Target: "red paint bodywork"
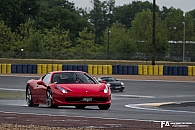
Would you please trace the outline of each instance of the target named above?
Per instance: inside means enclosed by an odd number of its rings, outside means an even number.
[[[27,82],[26,88],[28,86],[30,86],[31,91],[32,95],[32,99],[34,104],[46,104],[46,91],[48,88],[48,87],[52,90],[53,100],[53,104],[57,106],[72,105],[70,106],[79,105],[77,104],[83,105],[90,106],[90,105],[111,104],[111,92],[109,86],[107,87],[109,88],[108,93],[104,93],[103,91],[105,87],[106,84],[104,83],[89,84],[78,83],[72,84],[59,84],[51,83],[51,79],[52,80],[50,77],[50,84],[46,85],[39,85],[38,82],[42,81],[42,76],[39,80],[32,79]],[[99,100],[97,101],[86,102],[72,101],[74,99],[79,99],[82,98],[91,98]],[[87,72],[77,71],[56,71],[50,73],[52,78],[53,73],[54,74],[64,72],[72,72],[85,73]],[[58,84],[61,88],[66,88],[64,89],[68,90],[68,93],[62,93],[57,87]]]

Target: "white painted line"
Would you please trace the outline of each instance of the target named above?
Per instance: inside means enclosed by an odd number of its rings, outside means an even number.
[[[155,98],[160,98],[171,97],[175,98],[186,97],[195,97],[195,95],[162,95],[160,96],[155,96]]]
[[[14,89],[4,88],[0,88],[0,90],[11,91],[27,91],[24,89]]]
[[[156,111],[168,112],[181,113],[190,113],[195,114],[195,112],[191,111],[185,111],[171,110],[160,109],[149,107],[144,107],[140,105],[142,104],[129,104],[124,106],[129,108],[143,110]]]
[[[136,95],[123,95],[115,94],[111,94],[114,96],[121,97],[134,98],[156,98],[154,96],[150,96]]]

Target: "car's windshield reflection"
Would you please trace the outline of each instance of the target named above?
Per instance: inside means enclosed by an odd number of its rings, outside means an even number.
[[[90,84],[94,84],[96,83],[94,79],[91,77],[83,73],[66,72],[65,72],[63,73],[57,73],[52,76],[52,83],[59,84],[73,84],[77,83]]]

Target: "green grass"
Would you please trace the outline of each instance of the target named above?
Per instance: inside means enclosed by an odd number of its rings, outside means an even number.
[[[25,99],[25,92],[9,91],[0,91],[0,99],[7,99],[14,100],[17,99],[15,100],[21,99]]]
[[[147,61],[129,60],[62,60],[44,59],[20,59],[4,58],[0,58],[0,64],[4,63],[9,64],[87,64],[104,65],[151,65],[152,63],[151,61]],[[173,65],[181,66],[186,65],[191,66],[195,66],[195,62],[178,62],[160,61],[155,61],[156,65],[170,65],[175,66]]]

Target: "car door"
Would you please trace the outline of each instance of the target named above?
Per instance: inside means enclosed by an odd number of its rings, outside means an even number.
[[[45,105],[46,101],[46,93],[47,87],[50,83],[50,80],[51,74],[50,73],[46,74],[46,75],[42,77],[42,81],[44,82],[46,86],[42,85],[37,85],[36,92],[37,95],[39,100],[39,103],[44,103]]]

